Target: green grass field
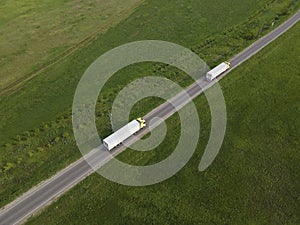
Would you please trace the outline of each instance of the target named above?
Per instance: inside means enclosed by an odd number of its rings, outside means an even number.
[[[202,42],[208,37],[221,32],[244,21],[271,0],[266,0],[260,1],[256,0],[246,1],[249,3],[242,3],[237,0],[232,1],[231,4],[221,4],[222,1],[216,1],[213,3],[206,1],[185,1],[173,2],[167,1],[163,2],[156,0],[147,2],[141,6],[126,20],[114,28],[108,30],[106,34],[99,34],[98,39],[90,45],[77,51],[72,55],[66,58],[61,59],[58,63],[41,72],[35,79],[25,83],[19,91],[5,94],[0,96],[0,144],[4,144],[11,139],[25,131],[32,130],[40,126],[42,122],[52,121],[67,110],[70,110],[76,85],[85,70],[95,59],[106,51],[121,44],[133,41],[147,39],[156,39],[170,41],[189,47]],[[16,70],[21,67],[15,66]],[[216,13],[218,17],[216,21]]]
[[[9,86],[13,86],[27,78],[36,75],[36,72],[67,55],[83,45],[86,45],[98,33],[103,33],[119,22],[127,18],[142,1],[138,0],[114,1],[85,1],[81,0],[51,1],[15,0],[10,1],[1,1],[0,10],[0,92]]]
[[[300,81],[299,51],[300,47],[300,23],[296,26],[241,66],[233,71],[220,82],[225,97],[228,117],[227,132],[221,151],[212,165],[204,172],[198,172],[198,166],[208,137],[210,114],[204,95],[202,95],[195,100],[199,113],[202,127],[200,140],[196,153],[182,171],[166,181],[149,187],[129,187],[116,184],[106,180],[97,174],[92,175],[75,187],[37,216],[31,219],[27,224],[182,224],[300,224],[300,188],[299,165],[300,155],[298,150],[300,121],[298,116],[299,112],[299,97],[298,93]],[[131,150],[123,153],[120,158],[134,164],[145,164],[165,158],[173,146],[180,127],[177,115],[167,120],[169,132],[163,145],[159,146],[154,152],[136,156]]]
[[[199,8],[203,2],[190,1],[192,7],[182,7],[174,3],[167,2],[165,6],[159,7],[159,1],[152,1],[139,7],[128,19],[101,36],[94,42],[58,63],[52,66],[29,82],[25,84],[21,90],[0,96],[0,120],[1,150],[0,167],[0,206],[4,205],[33,186],[69,164],[80,156],[72,134],[70,109],[74,90],[80,77],[89,64],[103,52],[122,43],[145,38],[148,34],[149,38],[159,38],[159,34],[163,39],[178,42],[190,47],[205,58],[212,65],[233,55],[259,37],[261,28],[270,23],[274,18],[278,17],[277,25],[295,10],[295,6],[286,8],[285,4],[278,2],[271,4],[251,4],[247,5],[237,4],[241,9],[228,9],[239,23],[233,23],[232,18],[225,20],[226,14],[219,14],[225,18],[219,21],[213,21],[213,17],[208,12],[204,15],[198,15]],[[104,104],[104,110],[97,111],[97,121],[102,138],[111,132],[108,121],[108,109],[117,92],[132,79],[150,74],[155,75],[161,75],[171,78],[184,86],[190,82],[184,75],[175,70],[156,64],[149,63],[141,65],[130,67],[123,70],[113,78],[100,98],[100,102]],[[144,114],[152,109],[158,102],[152,102],[145,107],[137,107],[136,113]],[[204,21],[205,15],[212,22],[223,24],[210,29],[206,28],[206,33],[200,33],[206,26],[208,19]],[[192,17],[199,26],[186,27]],[[253,34],[252,29],[257,29],[257,36],[249,39],[248,30]],[[161,26],[168,28],[162,30],[160,35],[152,26]],[[192,29],[200,35],[189,35]],[[169,15],[165,22],[158,18]],[[242,16],[241,11],[249,13]],[[153,18],[153,9],[157,13]],[[144,28],[146,32],[137,32]],[[231,43],[229,49],[226,43]],[[253,9],[248,11],[250,5]],[[245,19],[251,14],[250,19]],[[220,28],[225,27],[225,32]],[[173,21],[179,21],[175,25]],[[288,12],[283,14],[284,9]]]

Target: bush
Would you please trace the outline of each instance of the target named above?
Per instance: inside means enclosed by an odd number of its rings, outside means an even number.
[[[10,170],[16,166],[12,163],[8,163],[4,166],[4,170],[5,172]]]
[[[66,139],[67,138],[70,136],[68,132],[64,132],[62,136],[62,137]]]
[[[45,149],[41,147],[39,147],[38,146],[37,151],[41,152],[45,151]]]
[[[17,164],[20,164],[23,160],[23,159],[19,157],[17,160]]]

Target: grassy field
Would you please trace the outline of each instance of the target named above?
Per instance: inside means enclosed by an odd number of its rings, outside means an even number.
[[[24,86],[22,90],[1,97],[1,114],[0,133],[1,137],[0,180],[0,205],[3,206],[28,189],[70,163],[80,156],[72,135],[70,107],[72,100],[72,96],[78,80],[88,65],[102,52],[121,43],[142,38],[143,32],[133,33],[143,27],[137,28],[142,22],[148,24],[144,26],[150,38],[154,38],[157,33],[152,27],[158,23],[158,18],[150,16],[142,19],[140,15],[151,15],[154,6],[162,11],[156,17],[165,16],[165,7],[158,8],[158,2],[152,1],[138,8],[136,12],[127,20],[98,38],[94,43],[49,68]],[[272,4],[267,4],[259,10],[259,4],[252,8],[253,14],[245,23],[234,24],[223,31],[209,37],[197,35],[191,47],[195,52],[203,54],[205,59],[213,65],[226,57],[229,57],[259,37],[259,32],[264,25],[270,23],[274,18],[278,18],[278,24],[291,13],[294,8],[286,8],[280,2]],[[107,86],[99,100],[105,110],[97,111],[97,120],[102,137],[110,133],[108,109],[117,92],[131,80],[137,77],[151,74],[165,76],[177,81],[184,86],[190,82],[184,75],[173,69],[157,64],[148,63],[127,68],[116,75]],[[170,17],[181,22],[176,25],[184,26],[191,16],[203,26],[206,24],[201,16],[196,18],[195,13],[190,15],[190,10],[198,10],[197,6],[200,2],[191,1],[194,5],[191,9],[179,7],[168,2],[167,6],[174,9],[169,11]],[[170,28],[161,34],[166,40],[183,41],[190,41],[189,32],[173,36]],[[143,114],[152,109],[157,102],[152,102],[145,107],[140,107],[140,113]],[[250,29],[258,29],[256,37],[248,36],[246,31],[254,32]],[[179,12],[176,18],[170,15],[175,9]],[[230,48],[226,47],[226,43],[233,43]],[[282,10],[288,10],[287,14],[282,14]],[[235,9],[237,14],[239,15],[239,10]],[[244,11],[243,5],[239,5]],[[199,26],[194,29],[200,30]],[[252,24],[254,20],[256,27]],[[122,41],[122,37],[127,38]]]
[[[85,45],[94,38],[96,33],[104,33],[107,29],[128,17],[133,12],[135,7],[143,1],[138,0],[114,1],[90,1],[76,0],[58,1],[60,0],[51,1],[15,0],[10,1],[1,1],[0,10],[0,91],[5,88],[13,86],[25,79],[36,74],[36,72],[60,59],[85,44]]]
[[[51,121],[55,119],[71,107],[74,91],[79,80],[86,68],[99,56],[106,51],[121,44],[136,40],[149,39],[157,39],[176,42],[187,47],[195,45],[202,42],[208,37],[221,32],[244,21],[271,0],[262,0],[264,1],[253,0],[242,3],[237,0],[231,1],[231,4],[220,4],[224,1],[216,1],[213,3],[206,1],[197,0],[181,1],[176,2],[168,1],[163,2],[156,0],[146,2],[141,6],[126,20],[103,35],[99,35],[97,40],[91,45],[77,51],[72,55],[63,59],[58,63],[41,72],[36,78],[25,84],[21,90],[0,96],[0,144],[6,143],[9,139],[13,138],[24,131],[32,130],[40,126],[42,122]],[[216,13],[218,17],[216,21]]]
[[[27,224],[181,224],[300,224],[300,179],[299,175],[300,165],[300,155],[298,150],[300,130],[299,107],[298,103],[300,99],[298,93],[300,81],[299,51],[300,47],[300,23],[257,55],[232,72],[220,82],[226,101],[228,117],[227,132],[221,151],[214,163],[207,171],[200,173],[197,169],[208,137],[210,113],[205,99],[203,95],[195,100],[200,116],[202,131],[197,151],[185,168],[176,175],[162,183],[147,187],[129,187],[115,184],[106,180],[97,174],[92,175],[71,190],[42,213],[30,220]],[[131,150],[124,153],[120,156],[124,161],[141,164],[146,164],[164,158],[173,147],[179,128],[178,117],[174,116],[167,121],[169,133],[164,143],[151,153],[136,156]]]

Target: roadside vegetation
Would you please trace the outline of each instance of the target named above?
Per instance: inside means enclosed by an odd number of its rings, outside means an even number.
[[[298,150],[300,130],[299,107],[297,103],[299,102],[300,67],[298,62],[300,45],[300,24],[297,25],[248,61],[233,71],[220,82],[226,102],[228,118],[226,136],[220,152],[213,164],[204,172],[198,172],[198,166],[209,136],[210,118],[210,111],[203,94],[195,100],[199,113],[201,122],[201,133],[199,145],[192,159],[179,173],[162,183],[146,187],[127,187],[109,181],[97,174],[93,174],[67,193],[36,217],[30,219],[27,224],[95,224],[101,222],[101,224],[300,224],[300,188],[299,165],[300,155]],[[137,153],[133,151],[126,151],[119,156],[122,160],[133,164],[146,165],[165,158],[175,147],[180,128],[179,120],[176,115],[167,120],[168,128],[168,134],[163,143],[153,151],[145,153]]]
[[[224,5],[217,2],[202,6],[204,10],[203,14],[199,13],[200,2],[194,1],[182,1],[182,5],[168,1],[160,7],[161,1],[151,1],[141,6],[126,20],[102,35],[87,47],[78,51],[49,68],[34,79],[24,85],[21,90],[0,96],[1,115],[0,132],[1,137],[0,180],[0,206],[4,205],[34,185],[47,178],[76,159],[80,157],[74,139],[71,126],[71,115],[70,110],[73,94],[77,83],[84,71],[91,62],[105,51],[120,44],[135,40],[148,39],[161,39],[175,42],[189,47],[203,58],[212,66],[238,52],[272,28],[271,25],[275,20],[274,27],[281,23],[299,7],[299,3],[295,1],[253,1],[250,5],[245,5],[237,1],[233,4],[235,8],[229,7],[224,9]],[[117,92],[130,81],[140,76],[150,75],[162,75],[170,78],[185,86],[192,82],[181,72],[163,65],[149,63],[126,68],[115,76],[99,98],[99,107],[104,110],[98,111],[97,120],[99,131],[103,137],[110,133],[108,110]],[[144,114],[152,109],[159,102],[153,102],[150,98],[151,103],[146,107],[137,106],[136,113]],[[221,7],[217,11],[221,19],[216,22],[215,15],[210,15],[209,9],[217,9]],[[212,27],[205,28],[206,24],[212,24]],[[244,23],[235,23],[242,20]],[[127,158],[125,154],[120,156]]]

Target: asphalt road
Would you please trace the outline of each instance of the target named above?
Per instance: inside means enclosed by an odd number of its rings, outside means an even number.
[[[106,163],[109,159],[103,151],[105,151],[104,147],[100,146],[99,148],[95,149],[87,155],[86,160],[80,159],[51,178],[43,182],[30,190],[22,196],[13,202],[9,204],[0,211],[0,225],[18,224],[23,222],[30,216],[49,204],[58,197],[95,171],[92,168],[86,161],[87,161],[95,167],[99,167]],[[283,24],[270,33],[260,39],[239,54],[234,57],[230,60],[233,69],[248,59],[270,43],[298,22],[300,18],[300,10],[296,14]],[[192,99],[196,97],[224,77],[229,71],[228,71],[212,82],[208,82],[203,78],[200,79],[185,90],[190,96],[190,98],[186,98],[186,94],[180,93],[171,100],[176,106],[180,108],[187,104]],[[165,119],[169,117],[176,112],[175,108],[170,102],[166,102],[152,111],[144,117],[149,122],[152,118],[159,117]],[[124,146],[120,146],[111,152],[114,156],[120,153],[126,149]],[[155,127],[143,130],[136,136],[141,137]],[[131,144],[132,140],[128,140],[126,145]]]

